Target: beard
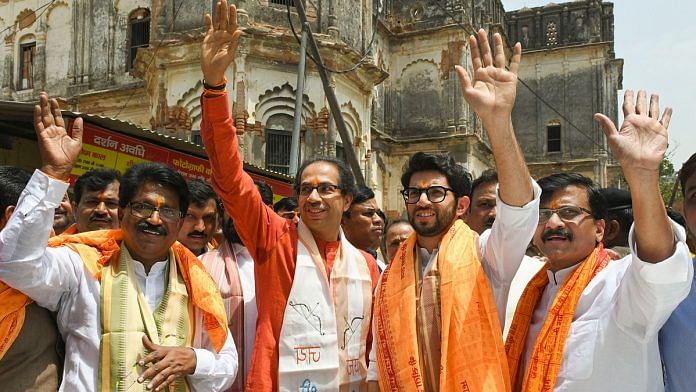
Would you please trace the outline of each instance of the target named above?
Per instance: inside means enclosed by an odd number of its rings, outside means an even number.
[[[440,234],[447,230],[452,223],[457,217],[457,203],[454,203],[451,209],[419,208],[415,209],[412,214],[408,214],[408,220],[418,235],[426,237],[432,237]],[[424,210],[429,210],[429,209],[433,211],[435,215],[435,220],[434,224],[427,224],[417,223],[415,217],[418,212]]]
[[[222,228],[223,234],[226,240],[231,244],[238,244],[243,245],[241,239],[236,231],[234,224],[232,219],[226,217],[223,221]]]

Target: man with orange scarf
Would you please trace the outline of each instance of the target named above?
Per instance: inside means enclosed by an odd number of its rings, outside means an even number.
[[[412,156],[401,179],[408,218],[415,231],[401,246],[383,275],[375,299],[375,321],[377,380],[382,391],[508,391],[510,387],[501,329],[510,284],[521,262],[537,221],[540,191],[531,178],[516,140],[511,119],[515,97],[521,50],[519,43],[513,48],[513,56],[508,70],[500,34],[493,34],[494,55],[484,30],[480,30],[477,38],[470,36],[474,81],[462,67],[457,67],[464,97],[481,119],[488,134],[498,171],[499,183],[496,194],[497,218],[491,229],[480,236],[458,218],[468,209],[471,177],[452,157],[418,153]]]
[[[46,309],[39,306],[24,294],[0,281],[0,381],[3,391],[16,392],[31,390],[56,391],[59,385],[63,366],[62,349],[62,341],[53,315]],[[31,172],[15,166],[0,166],[0,231],[6,225],[15,209],[21,194],[31,177]]]
[[[232,338],[227,328],[225,312],[219,292],[201,262],[182,245],[175,243],[182,217],[188,206],[188,192],[185,181],[179,173],[162,164],[142,164],[131,167],[123,176],[119,193],[121,229],[97,231],[49,238],[54,210],[68,186],[66,182],[82,148],[82,120],[73,121],[71,132],[67,132],[58,104],[41,92],[40,103],[35,109],[35,125],[43,166],[34,173],[21,196],[13,214],[0,234],[0,280],[26,294],[39,305],[58,313],[57,322],[66,342],[66,357],[61,391],[98,391],[159,389],[205,391],[222,390],[233,381],[237,368],[237,356]],[[194,318],[201,313],[211,345],[202,348],[192,340],[195,335]]]
[[[515,391],[662,391],[664,387],[658,344],[658,332],[671,313],[690,291],[693,272],[683,228],[669,220],[658,188],[659,168],[667,147],[667,128],[671,113],[669,107],[660,119],[658,95],[652,95],[648,106],[646,92],[640,91],[634,103],[633,91],[627,90],[624,100],[624,121],[619,131],[608,117],[601,114],[594,115],[603,128],[614,156],[621,166],[631,192],[634,223],[629,235],[631,254],[618,260],[611,261],[601,242],[605,228],[606,202],[591,180],[579,174],[565,173],[552,175],[537,181],[542,188],[541,207],[534,242],[547,258],[547,265],[529,283],[520,298],[505,345]]]
[[[364,390],[367,371],[367,354],[371,346],[372,292],[380,275],[373,257],[349,244],[341,229],[340,220],[352,201],[355,186],[353,175],[343,162],[334,158],[312,158],[304,161],[297,172],[294,186],[301,214],[299,223],[282,218],[263,202],[251,177],[244,171],[226,88],[225,72],[234,59],[236,46],[241,31],[237,29],[236,8],[223,0],[217,3],[215,24],[209,14],[205,18],[207,29],[201,51],[201,66],[205,80],[202,104],[201,134],[212,166],[214,188],[221,198],[227,212],[233,219],[236,231],[254,261],[257,314],[255,341],[245,390],[250,391],[353,391]]]

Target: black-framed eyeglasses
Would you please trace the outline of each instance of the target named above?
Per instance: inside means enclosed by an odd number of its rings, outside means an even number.
[[[304,183],[299,186],[297,191],[299,196],[308,196],[316,189],[320,196],[330,196],[334,194],[342,188],[338,185],[326,182],[315,185]]]
[[[137,202],[132,202],[128,204],[134,216],[146,219],[152,216],[155,211],[158,211],[160,217],[164,222],[171,223],[176,223],[181,219],[182,215],[181,211],[177,209],[169,207],[156,207],[147,203]]]
[[[420,200],[421,194],[425,193],[428,200],[432,203],[438,203],[442,202],[445,198],[448,191],[454,193],[453,189],[441,186],[433,186],[426,188],[417,188],[413,187],[404,189],[401,193],[404,199],[407,204],[415,204]]]
[[[582,207],[569,205],[567,206],[562,206],[556,209],[542,208],[539,209],[539,224],[545,224],[552,217],[554,213],[557,214],[560,219],[564,221],[574,221],[578,217],[582,215],[587,214],[592,215],[591,211]]]

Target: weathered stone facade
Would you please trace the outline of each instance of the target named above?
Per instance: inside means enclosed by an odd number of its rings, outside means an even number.
[[[610,161],[600,129],[592,123],[592,112],[603,111],[615,118],[616,88],[620,88],[621,60],[614,60],[612,4],[591,0],[506,13],[500,0],[430,2],[419,0],[305,0],[308,16],[326,67],[342,71],[362,62],[353,72],[331,73],[331,80],[352,140],[341,141],[336,130],[315,65],[308,58],[302,115],[301,158],[316,155],[341,155],[343,146],[354,146],[368,185],[374,189],[384,209],[391,217],[402,213],[400,174],[408,157],[416,151],[449,152],[476,176],[494,164],[485,131],[464,100],[454,70],[455,63],[471,67],[467,37],[480,28],[500,32],[512,42],[520,38],[525,24],[525,52],[520,77],[600,145],[595,148],[520,85],[514,117],[517,133],[534,174],[574,168],[605,182],[613,176],[606,168]],[[199,98],[202,91],[199,48],[203,35],[202,14],[213,11],[213,0],[118,0],[114,2],[79,0],[57,0],[42,10],[37,0],[0,0],[0,29],[6,46],[0,59],[2,99],[33,101],[42,89],[61,98],[71,110],[116,117],[182,139],[197,140],[201,114]],[[243,33],[234,65],[227,72],[229,97],[244,159],[263,168],[269,161],[269,138],[289,135],[293,119],[299,45],[289,26],[286,0],[236,0]],[[546,152],[546,124],[561,123],[562,147],[560,154]],[[29,55],[33,49],[32,88],[21,83],[21,54]],[[541,27],[555,20],[557,39],[552,47],[541,40]],[[572,29],[568,21],[582,14],[585,28]],[[289,16],[299,34],[300,24],[292,6]]]
[[[518,77],[532,89],[519,85],[513,120],[518,138],[533,175],[539,177],[561,171],[576,171],[591,177],[603,186],[618,185],[620,169],[612,160],[602,129],[593,118],[593,113],[602,112],[617,121],[617,90],[621,89],[623,60],[615,58],[614,47],[613,4],[592,0],[559,4],[551,3],[543,7],[521,9],[506,14],[506,22],[511,42],[520,41],[523,47],[523,61]]]

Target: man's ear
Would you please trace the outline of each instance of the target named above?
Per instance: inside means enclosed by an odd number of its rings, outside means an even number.
[[[0,217],[0,231],[6,225],[15,209],[15,206],[8,206]]]
[[[467,196],[463,196],[458,199],[457,204],[457,217],[463,217],[466,215],[470,205],[470,198]]]
[[[351,205],[353,199],[353,195],[351,194],[347,194],[343,196],[344,200],[344,205],[343,212],[344,212],[348,211]]]
[[[602,242],[603,239],[605,234],[606,222],[604,219],[600,219],[595,222],[596,228],[595,234],[597,243]]]
[[[616,238],[619,232],[620,226],[617,220],[609,220],[606,226],[604,233],[603,239],[605,243],[606,243],[610,242]]]

